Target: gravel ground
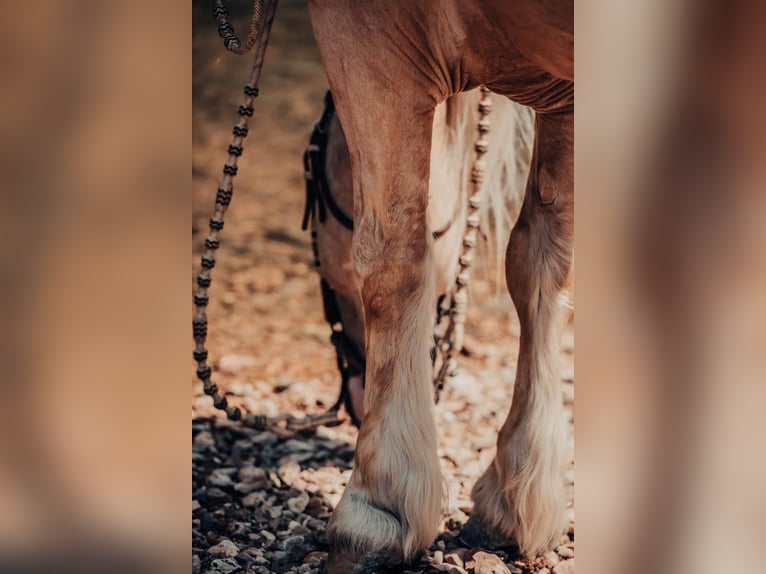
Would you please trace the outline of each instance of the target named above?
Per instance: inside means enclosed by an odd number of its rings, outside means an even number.
[[[232,402],[249,411],[268,414],[318,412],[334,403],[339,383],[327,325],[323,322],[317,276],[312,270],[309,237],[300,230],[304,191],[301,157],[313,124],[320,113],[326,82],[310,29],[305,1],[282,0],[277,14],[250,136],[247,140],[210,292],[208,345],[216,381]],[[320,572],[327,554],[324,526],[349,479],[357,430],[347,421],[333,428],[322,427],[313,435],[287,438],[243,428],[219,418],[189,367],[192,385],[192,545],[193,573]],[[462,547],[455,536],[471,509],[470,488],[494,455],[494,440],[510,405],[518,344],[518,325],[509,296],[497,283],[497,274],[486,246],[479,246],[485,265],[476,265],[466,328],[470,356],[460,358],[461,373],[448,383],[436,411],[440,437],[439,454],[449,486],[449,505],[435,543],[409,572],[546,573],[564,574],[574,571],[573,462],[567,478],[570,490],[570,528],[557,550],[535,560],[517,560],[513,554]],[[207,2],[194,1],[193,41],[193,278],[199,267],[199,256],[236,109],[252,61],[223,54]],[[564,400],[572,429],[574,384],[572,324],[566,328],[561,358]],[[247,30],[248,3],[238,3],[240,12],[230,7],[236,29]]]

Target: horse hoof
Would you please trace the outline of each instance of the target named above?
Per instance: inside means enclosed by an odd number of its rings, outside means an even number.
[[[473,548],[479,547],[489,550],[497,550],[502,549],[507,551],[511,554],[518,554],[518,548],[515,542],[493,532],[484,525],[477,515],[472,514],[467,522],[460,531],[459,539],[466,547]]]
[[[328,556],[323,572],[326,574],[382,574],[390,571],[384,556],[377,554],[366,554],[359,556],[354,553],[350,550],[335,550],[331,549]]]

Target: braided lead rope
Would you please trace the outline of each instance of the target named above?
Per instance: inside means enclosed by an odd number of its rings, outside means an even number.
[[[434,382],[437,403],[446,379],[456,376],[459,366],[454,356],[462,350],[468,298],[467,286],[471,278],[471,272],[480,218],[478,211],[482,201],[485,164],[483,157],[488,150],[489,144],[487,136],[490,130],[490,121],[489,116],[492,108],[491,91],[485,86],[481,86],[482,98],[478,105],[479,119],[477,125],[477,138],[474,147],[476,153],[471,172],[472,191],[469,195],[465,230],[462,245],[462,251],[458,261],[460,269],[457,275],[448,311],[448,323],[443,336],[436,342],[442,358],[442,363]]]
[[[262,20],[264,0],[254,0],[253,12],[251,17],[250,28],[245,46],[243,47],[239,39],[236,35],[233,25],[228,22],[229,11],[221,0],[216,0],[213,12],[218,22],[218,33],[224,41],[224,45],[226,49],[238,55],[245,55],[252,49],[258,38]]]
[[[279,434],[287,434],[337,421],[336,413],[323,413],[300,419],[286,413],[275,417],[245,413],[235,406],[229,406],[226,398],[211,379],[212,369],[207,363],[208,353],[205,344],[207,333],[206,307],[209,301],[207,290],[211,284],[211,271],[215,265],[215,252],[220,245],[219,235],[224,226],[224,214],[231,201],[233,193],[233,180],[238,171],[237,160],[243,151],[243,140],[248,134],[248,120],[253,114],[253,103],[259,92],[258,84],[278,0],[270,0],[265,10],[265,23],[258,34],[261,24],[263,0],[256,0],[251,29],[251,34],[245,47],[241,48],[232,28],[226,20],[228,12],[220,1],[216,2],[214,13],[219,22],[219,32],[223,36],[227,48],[236,53],[245,53],[256,44],[256,52],[250,80],[244,89],[245,98],[238,109],[239,120],[233,129],[233,139],[228,148],[229,157],[223,169],[223,175],[217,190],[214,213],[209,222],[210,232],[205,241],[205,251],[201,257],[201,271],[197,278],[198,289],[194,296],[196,309],[193,321],[193,331],[195,343],[194,358],[197,363],[197,376],[203,383],[204,393],[212,397],[214,406],[225,413],[228,419],[259,430],[270,430]],[[284,421],[285,427],[278,426]]]

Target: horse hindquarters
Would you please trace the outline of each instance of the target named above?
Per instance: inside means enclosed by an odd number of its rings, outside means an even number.
[[[573,112],[541,114],[537,117],[535,147],[525,199],[520,216],[512,232],[507,249],[506,268],[508,287],[518,313],[521,326],[519,355],[512,406],[498,437],[496,458],[476,484],[472,493],[476,507],[463,534],[471,541],[501,544],[516,543],[524,554],[535,555],[556,546],[564,527],[566,497],[564,486],[564,468],[566,449],[565,423],[558,367],[560,330],[563,317],[561,300],[570,278],[573,238]]]

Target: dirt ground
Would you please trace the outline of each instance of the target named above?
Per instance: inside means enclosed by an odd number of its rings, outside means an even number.
[[[250,132],[245,145],[210,290],[208,345],[216,383],[244,410],[265,414],[318,412],[334,403],[340,385],[328,326],[324,323],[317,277],[311,265],[310,237],[300,229],[304,198],[302,154],[315,120],[320,114],[327,83],[311,31],[306,1],[280,0]],[[287,438],[246,429],[219,417],[192,370],[192,548],[194,573],[320,572],[326,557],[325,524],[350,476],[357,430],[348,421],[310,436]],[[518,323],[507,291],[497,285],[494,259],[485,254],[471,285],[467,329],[473,356],[460,358],[460,374],[448,383],[436,410],[442,468],[450,486],[448,508],[439,536],[420,562],[407,572],[552,572],[559,574],[574,572],[574,509],[570,496],[570,528],[557,550],[537,559],[520,559],[511,551],[490,553],[462,547],[456,536],[471,509],[470,488],[494,456],[494,440],[510,405],[518,344]],[[193,1],[193,238],[192,281],[199,269],[199,259],[238,105],[253,61],[226,53],[217,34],[209,2]],[[574,386],[573,325],[566,328],[561,358],[564,400],[572,431]],[[237,32],[246,31],[251,3],[239,2],[229,8]],[[567,474],[568,487],[573,495],[574,463]]]

